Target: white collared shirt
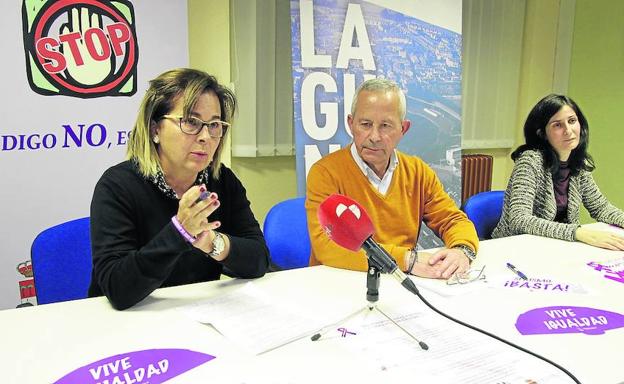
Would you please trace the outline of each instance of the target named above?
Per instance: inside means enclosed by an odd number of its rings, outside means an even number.
[[[386,194],[389,188],[394,173],[399,161],[396,153],[396,149],[392,152],[389,166],[384,175],[383,178],[379,178],[372,168],[369,167],[360,156],[357,151],[355,144],[352,142],[350,150],[352,156],[358,166],[369,181],[382,195]]]

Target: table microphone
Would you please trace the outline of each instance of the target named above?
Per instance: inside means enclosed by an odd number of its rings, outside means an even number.
[[[369,260],[375,262],[382,273],[390,273],[408,290],[418,296],[420,300],[435,312],[452,321],[500,341],[508,345],[542,360],[552,365],[562,371],[576,383],[580,384],[579,380],[570,372],[560,365],[538,354],[491,333],[452,317],[441,311],[428,302],[420,293],[414,284],[398,267],[395,260],[377,243],[372,238],[374,228],[370,218],[362,206],[355,201],[343,195],[333,194],[324,200],[320,205],[317,214],[320,223],[330,239],[342,247],[355,252],[364,249]]]
[[[364,208],[358,203],[349,197],[339,194],[332,194],[320,204],[317,214],[320,224],[330,239],[340,246],[355,252],[364,249],[369,260],[379,267],[381,272],[390,274],[401,283],[401,285],[416,295],[418,291],[414,284],[398,267],[396,262],[372,237],[374,230],[373,223]]]

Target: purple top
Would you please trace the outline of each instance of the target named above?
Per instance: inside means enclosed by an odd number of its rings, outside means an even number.
[[[568,199],[568,191],[570,171],[568,167],[568,163],[561,161],[558,172],[553,176],[554,193],[557,209],[557,213],[555,219],[556,222],[566,222]]]

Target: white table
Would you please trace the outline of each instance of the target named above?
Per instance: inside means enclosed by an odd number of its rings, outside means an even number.
[[[214,282],[160,289],[130,310],[115,311],[104,297],[25,308],[0,311],[0,370],[3,383],[51,383],[77,368],[106,357],[132,351],[162,348],[181,348],[210,354],[218,357],[173,379],[170,383],[256,383],[341,382],[390,382],[384,374],[329,342],[313,342],[306,338],[259,356],[241,351],[211,327],[194,321],[173,308],[216,296],[241,286],[245,281],[223,280]],[[581,244],[524,235],[482,242],[478,262],[486,264],[486,274],[513,276],[504,264],[509,261],[528,275],[552,276],[579,283],[591,290],[590,294],[556,294],[507,289],[482,289],[469,294],[446,297],[421,289],[424,296],[447,313],[469,323],[480,327],[551,359],[570,370],[583,384],[615,384],[624,382],[624,372],[621,368],[621,347],[624,343],[624,329],[613,329],[602,335],[567,334],[553,335],[521,335],[514,325],[519,314],[537,307],[564,305],[592,307],[624,314],[623,285],[603,278],[585,264],[590,261],[606,261],[623,256],[624,252],[608,251]],[[320,310],[326,305],[357,309],[365,305],[365,274],[320,266],[269,274],[253,282],[265,291],[285,299],[297,300]],[[427,310],[422,303],[388,276],[382,276],[379,307],[407,306]],[[418,383],[418,369],[416,364],[409,381]]]

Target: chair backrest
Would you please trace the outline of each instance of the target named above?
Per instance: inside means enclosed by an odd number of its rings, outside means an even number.
[[[42,231],[34,240],[31,249],[31,256],[34,280],[38,304],[42,304],[86,298],[91,276],[92,266],[91,249],[89,229],[89,216],[60,224]]]
[[[500,219],[502,212],[504,196],[505,191],[489,191],[475,194],[469,198],[464,204],[462,208],[470,220],[474,223],[479,239],[483,240],[491,238],[491,234]]]
[[[263,228],[264,234],[271,256],[272,262],[281,269],[289,269],[306,267],[309,265],[310,249],[311,250],[308,230],[306,213],[304,205],[305,198],[295,198],[280,202],[271,208],[265,219]]]

